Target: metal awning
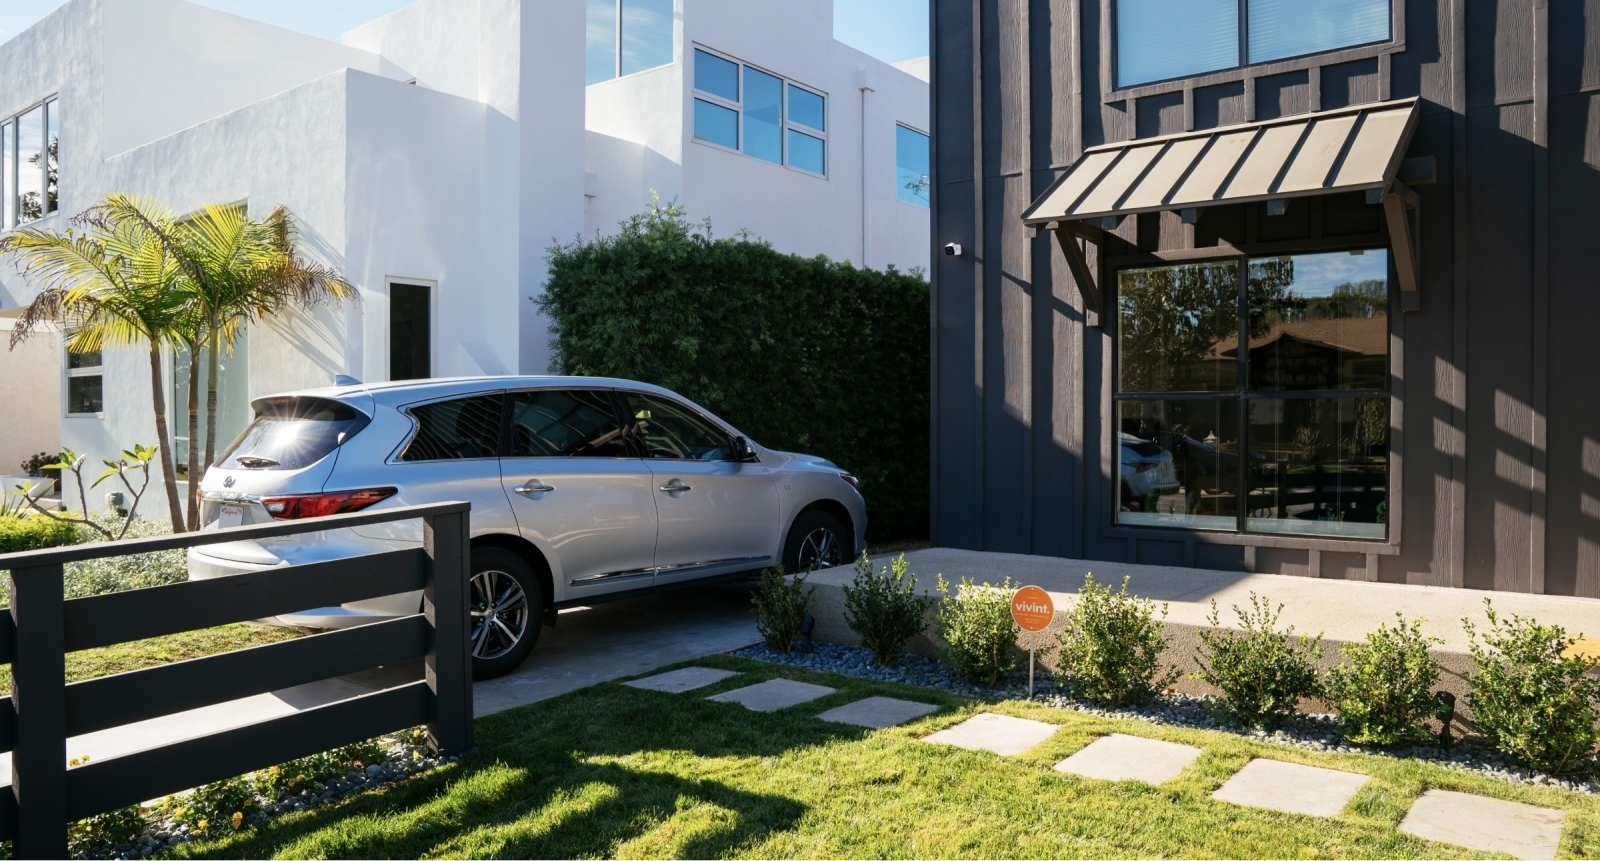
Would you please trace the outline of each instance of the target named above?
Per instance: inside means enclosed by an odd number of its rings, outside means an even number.
[[[1093,147],[1041,195],[1022,217],[1030,225],[1072,220],[1388,187],[1392,182],[1418,118],[1418,98]]]
[[[1091,147],[1022,214],[1025,224],[1040,229],[1054,228],[1073,275],[1091,308],[1100,308],[1098,277],[1089,269],[1080,241],[1100,242],[1121,216],[1179,209],[1185,222],[1193,223],[1206,207],[1365,190],[1371,203],[1383,203],[1405,309],[1416,309],[1418,276],[1415,246],[1417,195],[1396,179],[1419,116],[1419,99],[1415,98]],[[1269,203],[1269,215],[1283,211]]]

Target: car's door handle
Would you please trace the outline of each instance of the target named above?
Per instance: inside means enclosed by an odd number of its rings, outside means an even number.
[[[659,486],[658,490],[671,494],[688,491],[692,489],[689,485],[685,484],[679,479],[671,479],[673,480]]]
[[[555,490],[555,487],[535,480],[530,480],[523,485],[513,488],[514,492],[525,495],[530,494],[546,493]]]

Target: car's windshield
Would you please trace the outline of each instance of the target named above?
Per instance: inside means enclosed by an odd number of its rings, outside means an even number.
[[[284,397],[258,402],[256,419],[219,457],[215,466],[228,469],[297,470],[316,463],[366,426],[370,418],[346,404],[328,399],[305,397]]]

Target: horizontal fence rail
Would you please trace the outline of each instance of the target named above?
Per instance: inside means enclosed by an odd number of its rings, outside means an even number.
[[[471,664],[468,617],[470,505],[455,501],[179,535],[0,555],[0,570],[10,570],[11,612],[0,614],[0,663],[12,663],[11,696],[0,697],[0,752],[12,752],[11,791],[0,793],[0,839],[14,840],[13,858],[65,858],[68,822],[416,725],[428,726],[430,744],[442,755],[472,748]],[[287,536],[422,518],[424,546],[70,600],[63,599],[63,566],[72,562]],[[67,684],[66,653],[417,590],[424,594],[422,611],[412,616]],[[66,738],[419,658],[426,662],[425,679],[282,716],[67,769]]]

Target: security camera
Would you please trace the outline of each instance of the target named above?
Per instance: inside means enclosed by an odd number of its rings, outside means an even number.
[[[944,247],[944,253],[948,256],[958,256],[962,255],[962,245],[955,243],[947,243]]]

